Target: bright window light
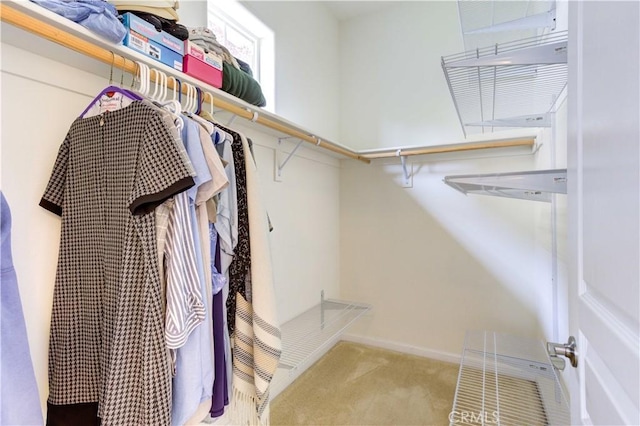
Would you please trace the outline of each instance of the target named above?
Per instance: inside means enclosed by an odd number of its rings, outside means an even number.
[[[274,32],[257,18],[236,0],[209,0],[207,4],[208,16],[208,28],[215,34],[218,41],[228,49],[234,57],[248,64],[252,71],[253,77],[259,82],[267,103],[265,109],[275,113],[275,68],[274,45]]]

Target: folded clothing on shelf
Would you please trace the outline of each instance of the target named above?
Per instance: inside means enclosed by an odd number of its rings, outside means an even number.
[[[55,13],[79,24],[101,36],[113,43],[121,43],[125,37],[127,31],[123,25],[118,19],[118,14],[116,8],[112,5],[102,0],[79,0],[75,1],[61,0],[31,0],[32,2],[41,6]]]
[[[240,66],[235,58],[226,47],[219,43],[214,33],[209,29],[205,27],[193,27],[189,29],[189,40],[205,49],[207,51],[211,51],[223,58],[223,60],[237,69],[240,69]]]
[[[108,2],[115,6],[117,10],[139,11],[148,13],[170,20],[180,20],[176,10],[179,8],[179,2],[176,0],[108,0]]]
[[[237,58],[236,59],[240,67],[240,69],[249,75],[253,77],[253,73],[251,69],[249,64]]]
[[[189,29],[189,41],[201,47],[207,52],[212,52],[223,59],[222,86],[222,90],[235,96],[253,105],[264,107],[266,103],[260,84],[254,79],[248,64],[244,63],[242,68],[237,60],[226,47],[219,43],[214,33],[209,29],[205,27],[193,27]],[[248,69],[249,73],[245,72],[243,68]]]
[[[266,100],[263,94],[260,84],[252,77],[243,71],[234,67],[226,62],[223,62],[223,75],[222,90],[243,100],[253,105],[261,107],[266,106]]]

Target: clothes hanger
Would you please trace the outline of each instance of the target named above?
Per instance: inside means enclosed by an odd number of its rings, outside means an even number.
[[[207,96],[208,94],[209,100],[209,110],[202,113],[200,115],[208,121],[214,124],[214,126],[219,125],[221,124],[216,120],[215,116],[214,103],[214,97],[212,93],[204,90],[203,95],[203,102],[206,102]],[[208,114],[206,116],[202,115],[204,114]]]
[[[161,71],[154,69],[150,69],[155,75],[154,89],[152,94],[150,95],[150,99],[155,102],[159,102],[163,97],[163,85],[166,85],[167,75]]]
[[[209,113],[209,117],[205,118],[198,116],[212,126],[212,131],[210,132],[214,144],[222,143],[226,138],[226,132],[216,127],[220,125],[215,119],[214,114],[215,114],[214,107],[214,97],[212,93],[204,90],[202,98],[203,102],[206,100],[206,96],[209,95],[209,111],[205,111]],[[209,127],[205,124],[207,131]]]
[[[210,136],[214,133],[215,129],[214,124],[206,120],[198,115],[202,108],[202,91],[199,87],[195,87],[196,95],[196,105],[194,106],[196,109],[194,113],[190,115],[192,119],[203,125]]]
[[[174,114],[180,114],[182,111],[182,107],[181,103],[177,100],[177,90],[181,90],[181,84],[179,80],[173,76],[168,76],[165,82],[165,92],[161,104],[164,107]],[[173,79],[173,92],[172,99],[167,100],[168,80]]]
[[[128,89],[124,86],[124,76],[125,72],[123,67],[121,70],[121,78],[119,87],[129,94],[133,99],[137,100],[141,100],[142,98],[137,93],[132,90]],[[114,57],[115,59],[115,55],[114,53]],[[133,85],[133,81],[132,79],[132,83]]]
[[[191,102],[191,86],[189,83],[183,82],[181,87],[184,87],[185,91],[184,97],[180,95],[182,108],[183,113],[186,114],[190,111],[189,110]],[[184,101],[184,104],[182,104],[182,101]]]
[[[81,118],[84,118],[87,113],[99,102],[103,99],[104,95],[111,99],[117,92],[121,94],[125,97],[131,100],[142,100],[138,95],[123,88],[118,86],[113,85],[113,70],[115,59],[115,55],[112,51],[113,59],[111,66],[109,82],[109,86],[105,87],[89,104],[83,111],[80,115]]]
[[[179,131],[181,131],[184,125],[184,121],[180,114],[182,109],[181,104],[176,99],[176,87],[178,86],[179,80],[172,76],[167,76],[166,72],[156,71],[160,81],[160,92],[155,103],[169,112],[174,117],[174,123]],[[174,80],[173,89],[173,99],[167,101],[168,85],[168,79],[170,78]]]
[[[140,90],[141,96],[147,98],[150,87],[150,69],[148,65],[140,63],[141,71],[140,82],[141,85]]]

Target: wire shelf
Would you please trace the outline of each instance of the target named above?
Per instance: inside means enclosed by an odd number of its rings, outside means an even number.
[[[491,130],[495,127],[551,127],[551,120],[549,114],[567,83],[567,32],[563,31],[495,45],[442,57],[442,66],[464,133],[474,130],[484,132],[487,128]]]
[[[569,404],[564,391],[542,341],[486,331],[471,331],[466,334],[464,347],[452,413],[450,420],[452,425],[463,422],[476,425],[497,424],[530,424],[563,425],[570,424]]]
[[[320,304],[315,306],[282,325],[281,329],[282,335],[282,353],[280,361],[280,368],[295,370],[320,351],[359,318],[371,309],[371,305],[331,299],[327,299],[323,297]]]
[[[518,172],[445,176],[443,182],[464,194],[478,194],[547,202],[551,202],[553,193],[567,194],[567,169],[552,169],[550,170],[541,170]]]

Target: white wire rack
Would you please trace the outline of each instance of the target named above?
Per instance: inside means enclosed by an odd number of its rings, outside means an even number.
[[[280,361],[280,368],[295,370],[320,351],[354,322],[371,309],[371,305],[331,299],[324,299],[324,295],[321,295],[321,303],[306,311],[282,325],[281,329],[282,335],[282,353]]]
[[[547,353],[544,342],[515,336],[483,331],[471,331],[466,334],[464,347],[450,424],[499,425],[525,424],[530,425],[570,425],[570,415],[568,401],[562,386]]]
[[[550,170],[541,170],[517,172],[444,176],[444,183],[465,194],[478,194],[547,202],[551,202],[553,193],[567,194],[567,169],[552,169]]]
[[[492,131],[494,127],[548,127],[552,124],[549,114],[567,83],[567,32],[564,31],[491,46],[442,57],[442,66],[464,134],[473,129],[483,132],[488,128]]]

